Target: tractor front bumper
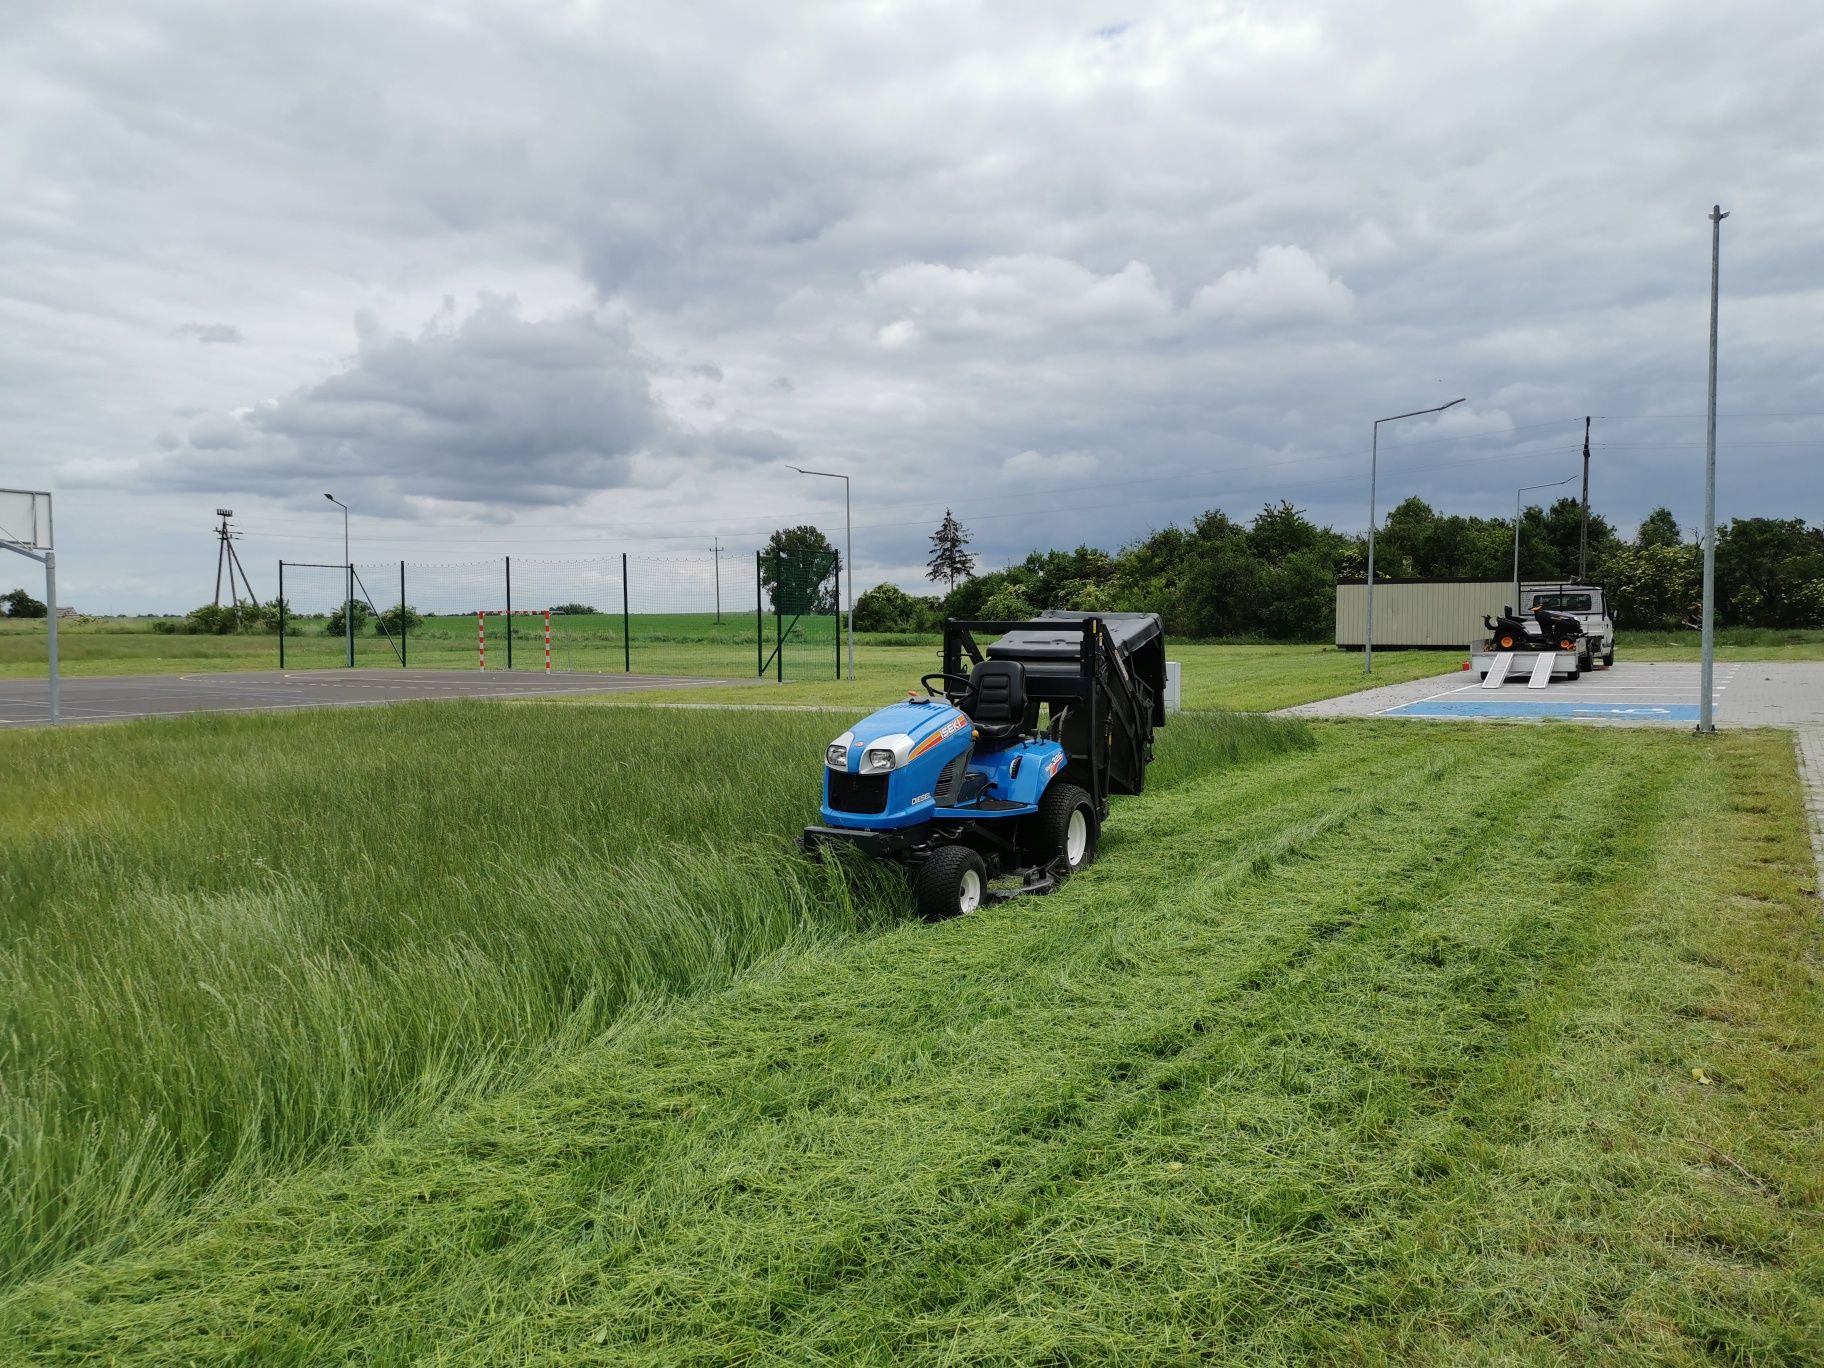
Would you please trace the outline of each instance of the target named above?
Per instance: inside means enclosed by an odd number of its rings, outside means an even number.
[[[893,858],[925,845],[930,841],[932,833],[929,822],[907,827],[882,829],[848,828],[813,826],[806,827],[798,843],[807,853],[815,854],[825,845],[848,845],[873,858]]]

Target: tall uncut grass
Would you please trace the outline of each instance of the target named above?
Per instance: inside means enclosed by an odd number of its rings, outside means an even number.
[[[844,715],[585,709],[469,703],[270,717],[202,718],[0,738],[0,985],[0,1282],[22,1278],[73,1256],[99,1257],[323,1151],[511,1081],[551,1049],[594,1035],[630,1009],[720,984],[767,955],[888,924],[910,907],[899,871],[853,862],[822,866],[801,859],[789,840],[815,812],[821,749]],[[1218,717],[1176,722],[1162,737],[1158,784],[1303,742],[1295,724]]]

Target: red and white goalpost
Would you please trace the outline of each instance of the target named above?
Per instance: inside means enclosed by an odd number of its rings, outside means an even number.
[[[552,671],[551,638],[551,609],[537,610],[504,610],[477,610],[478,669],[486,671],[486,619],[490,616],[526,616],[543,618],[544,671],[549,675]]]

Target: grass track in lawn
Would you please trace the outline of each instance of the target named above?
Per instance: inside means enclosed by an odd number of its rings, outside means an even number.
[[[508,1094],[371,1144],[139,1255],[42,1279],[0,1307],[0,1332],[45,1360],[106,1353],[155,1361],[439,1358],[451,1362],[1173,1362],[1226,1355],[1276,1361],[1802,1361],[1824,1329],[1818,918],[1787,738],[1539,731],[1529,746],[1575,746],[1576,766],[1542,766],[1529,786],[1491,785],[1482,734],[1370,724],[1316,726],[1316,746],[1198,775],[1122,803],[1098,867],[1051,899],[1007,904],[947,925],[815,946],[662,1018],[629,1020]]]

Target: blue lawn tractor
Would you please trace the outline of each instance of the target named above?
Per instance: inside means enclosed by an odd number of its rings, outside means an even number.
[[[920,913],[934,920],[972,911],[987,901],[1047,891],[1094,859],[1110,793],[1139,794],[1153,755],[1154,728],[1164,723],[1164,637],[1155,614],[1087,614],[1053,610],[1027,621],[946,620],[941,670],[922,677],[923,694],[878,710],[835,739],[826,749],[822,824],[805,829],[801,844],[812,853],[840,844],[912,868]],[[977,633],[999,636],[983,650]]]

